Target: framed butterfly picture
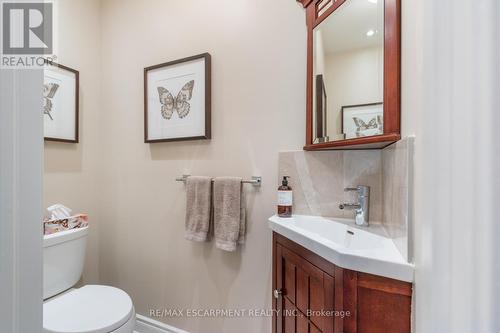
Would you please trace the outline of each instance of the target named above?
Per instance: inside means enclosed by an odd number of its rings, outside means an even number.
[[[73,143],[79,143],[79,72],[76,70],[63,65],[52,62],[46,62],[44,69],[43,100],[44,134],[45,141],[55,141]]]
[[[209,139],[211,138],[211,56],[207,53],[144,68],[144,114],[145,118],[144,127],[145,142],[149,143],[175,141]]]
[[[369,136],[380,135],[384,134],[383,119],[383,103],[369,103],[371,104],[366,104],[343,106],[341,114],[342,120],[342,132],[347,140],[348,139]]]

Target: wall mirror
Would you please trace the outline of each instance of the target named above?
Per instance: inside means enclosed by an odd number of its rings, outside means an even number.
[[[308,33],[307,103],[306,150],[328,149],[381,148],[400,139],[400,0],[299,0],[306,9]]]

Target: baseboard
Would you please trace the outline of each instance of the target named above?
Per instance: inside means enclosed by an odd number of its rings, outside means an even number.
[[[136,322],[135,333],[189,333],[189,332],[179,329],[139,314],[136,314]]]

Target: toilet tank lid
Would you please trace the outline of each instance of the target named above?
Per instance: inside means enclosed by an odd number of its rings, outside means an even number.
[[[87,236],[88,232],[88,226],[84,226],[86,227],[72,229],[51,234],[47,235],[44,235],[43,242],[43,247],[47,247],[51,246],[72,240]]]
[[[43,327],[45,333],[61,333],[71,332],[94,333],[106,333],[114,331],[125,324],[130,318],[134,312],[132,301],[128,294],[117,288],[99,285],[88,285],[77,289],[73,289],[66,293],[48,300],[43,304]]]

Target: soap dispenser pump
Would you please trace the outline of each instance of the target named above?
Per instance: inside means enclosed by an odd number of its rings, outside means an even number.
[[[289,176],[283,176],[282,185],[278,189],[278,199],[277,212],[279,217],[288,218],[292,216],[292,212],[293,196],[292,188],[288,184],[288,180]]]

